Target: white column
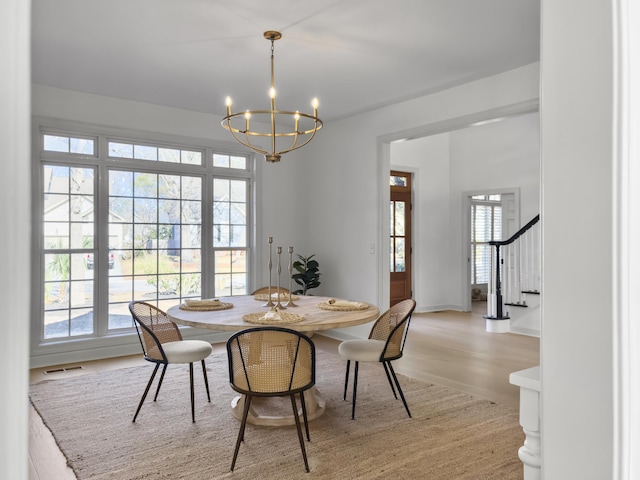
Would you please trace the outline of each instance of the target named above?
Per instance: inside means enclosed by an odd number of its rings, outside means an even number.
[[[524,444],[518,451],[518,455],[524,466],[524,480],[541,480],[541,450],[540,421],[540,367],[536,366],[528,369],[512,373],[509,378],[510,383],[520,387],[520,423],[526,436]]]
[[[28,427],[29,329],[31,318],[29,309],[31,305],[30,278],[31,255],[30,246],[31,217],[30,198],[31,159],[30,148],[30,34],[31,2],[23,0],[1,0],[0,5],[0,64],[3,70],[0,81],[0,143],[2,150],[0,185],[0,223],[2,230],[0,237],[0,250],[3,254],[2,271],[0,278],[0,302],[3,306],[2,334],[0,338],[0,361],[3,366],[0,372],[0,384],[3,390],[0,400],[0,479],[28,479]]]

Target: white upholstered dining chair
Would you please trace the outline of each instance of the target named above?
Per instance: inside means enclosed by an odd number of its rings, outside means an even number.
[[[166,313],[158,308],[148,303],[139,301],[132,301],[128,306],[135,322],[136,328],[143,351],[144,359],[155,364],[155,367],[148,382],[133,418],[134,423],[145,400],[160,365],[164,366],[157,386],[154,400],[156,402],[168,364],[189,364],[192,422],[195,422],[195,408],[193,370],[193,363],[200,361],[202,366],[205,385],[209,402],[211,402],[207,375],[204,361],[212,352],[212,346],[208,342],[200,340],[184,340],[176,324],[170,320]]]
[[[402,357],[407,332],[411,317],[416,305],[414,299],[406,299],[394,305],[380,316],[373,326],[368,338],[344,341],[338,345],[338,353],[347,360],[344,391],[343,397],[346,401],[351,360],[355,362],[352,398],[352,419],[356,418],[355,414],[358,374],[358,367],[360,362],[381,362],[394,395],[397,400],[396,387],[409,417],[411,414],[391,362]]]

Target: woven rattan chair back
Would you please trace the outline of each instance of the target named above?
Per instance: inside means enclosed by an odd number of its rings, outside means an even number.
[[[395,360],[402,356],[406,335],[411,317],[416,305],[414,299],[407,299],[396,304],[380,316],[373,326],[368,339],[387,341],[386,345],[380,360]]]
[[[233,388],[240,393],[261,396],[281,396],[302,392],[315,384],[315,346],[306,335],[296,331],[272,327],[261,327],[240,332],[231,337],[227,343],[230,381]]]
[[[231,387],[236,391],[244,395],[243,414],[234,452],[231,469],[233,471],[244,435],[249,410],[254,396],[268,397],[289,395],[306,472],[310,471],[295,397],[299,394],[307,440],[310,439],[304,392],[315,385],[315,346],[309,337],[297,331],[279,327],[265,326],[242,331],[231,336],[227,342],[227,350],[229,365],[229,376]]]
[[[396,388],[399,393],[408,415],[412,416],[391,362],[402,357],[406,337],[411,317],[416,305],[414,299],[406,299],[394,305],[377,319],[370,332],[368,340],[350,340],[341,343],[338,348],[340,354],[347,358],[343,399],[346,400],[350,367],[352,359],[355,363],[352,402],[352,420],[355,416],[358,370],[360,361],[372,362],[380,351],[376,360],[382,363],[390,386],[394,396],[397,400]]]
[[[167,367],[170,363],[189,363],[189,372],[191,399],[191,412],[192,422],[195,422],[193,367],[193,361],[200,361],[208,399],[210,403],[210,395],[205,363],[204,359],[211,353],[211,345],[201,340],[190,340],[184,341],[176,324],[172,322],[165,312],[147,302],[133,301],[129,303],[129,309],[133,317],[145,360],[156,364],[145,389],[133,418],[134,423],[146,398],[160,365],[164,366],[157,385],[154,401],[156,401],[164,378]],[[180,354],[176,356],[176,346],[179,346],[174,342],[182,342],[178,348]]]
[[[131,302],[129,308],[136,323],[136,327],[144,354],[146,359],[153,361],[159,361],[166,362],[166,358],[162,349],[162,344],[182,340],[182,336],[176,324],[171,321],[164,311],[146,302]]]

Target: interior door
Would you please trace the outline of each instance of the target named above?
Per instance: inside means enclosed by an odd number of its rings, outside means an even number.
[[[411,255],[412,251],[411,220],[411,203],[412,197],[411,174],[406,172],[390,171],[390,178],[390,305],[393,305],[405,299],[412,298],[412,266]]]

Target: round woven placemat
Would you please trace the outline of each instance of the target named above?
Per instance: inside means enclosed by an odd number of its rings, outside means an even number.
[[[356,304],[352,305],[339,305],[324,303],[317,303],[317,307],[324,310],[339,311],[350,311],[365,310],[370,306],[368,304],[364,303],[357,305]]]
[[[266,294],[255,294],[254,296],[255,300],[262,301],[268,301],[269,299],[269,295],[268,293]],[[281,302],[284,301],[288,301],[289,299],[289,293],[280,293],[279,298]],[[291,295],[291,300],[294,301],[299,299],[300,297],[296,295],[292,294]],[[272,298],[270,298],[274,301],[277,301],[277,299],[272,293]]]
[[[232,303],[221,302],[219,306],[207,305],[200,305],[202,306],[194,305],[180,304],[179,307],[181,310],[194,311],[212,311],[229,309],[233,307]]]
[[[284,312],[279,312],[281,318],[280,320],[272,318],[264,318],[265,314],[263,313],[252,313],[243,315],[243,319],[247,322],[254,324],[272,325],[287,324],[300,323],[304,318],[304,316],[299,314]]]

